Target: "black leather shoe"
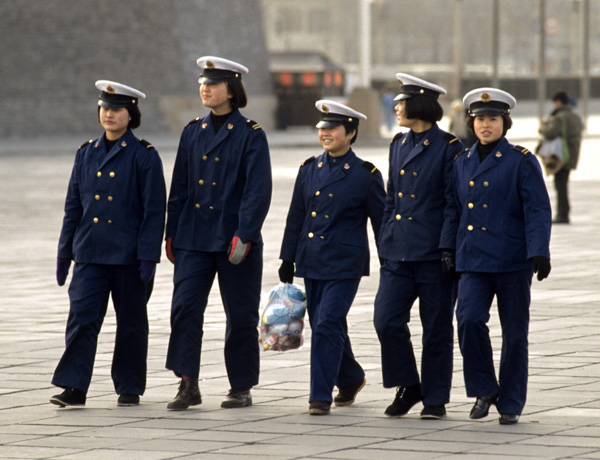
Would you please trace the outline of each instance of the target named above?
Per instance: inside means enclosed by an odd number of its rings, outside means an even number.
[[[444,418],[446,416],[446,412],[445,405],[429,405],[424,407],[421,412],[420,417],[422,419],[430,419],[432,420]]]
[[[347,406],[353,404],[355,401],[357,394],[362,390],[366,383],[366,377],[363,380],[351,385],[343,387],[339,387],[339,393],[334,397],[334,402],[336,406]]]
[[[327,415],[330,413],[330,409],[331,403],[327,401],[311,401],[309,404],[309,415]]]
[[[221,408],[240,408],[250,406],[252,405],[252,397],[249,388],[245,388],[241,389],[230,389],[228,394],[221,404]]]
[[[499,423],[504,425],[508,425],[515,424],[517,423],[519,419],[519,415],[515,414],[500,414]]]
[[[569,224],[570,222],[568,217],[557,217],[552,220],[552,224]]]
[[[121,394],[123,395],[119,395],[117,405],[122,407],[139,405],[140,399],[139,395],[131,394]]]
[[[385,415],[393,417],[403,416],[408,413],[413,406],[422,400],[420,384],[417,384],[406,387],[398,387],[395,399],[391,405],[386,408]]]
[[[470,419],[478,419],[486,417],[488,415],[490,407],[496,403],[497,399],[497,395],[493,395],[489,396],[483,397],[478,397],[474,405],[471,410],[470,415]]]
[[[191,406],[201,404],[202,402],[200,391],[198,385],[198,379],[184,379],[182,378],[175,398],[167,404],[167,410],[184,410]]]
[[[84,406],[86,401],[86,393],[82,391],[75,388],[66,388],[61,394],[52,396],[50,399],[50,402],[61,407],[72,406]]]

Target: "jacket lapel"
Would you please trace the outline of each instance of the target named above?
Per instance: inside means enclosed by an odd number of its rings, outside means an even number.
[[[351,148],[345,158],[342,165],[337,165],[333,168],[330,167],[327,156],[329,154],[326,152],[317,160],[323,164],[320,168],[318,163],[319,175],[318,188],[320,189],[346,178],[351,170],[355,165],[356,156]]]
[[[118,141],[104,157],[99,166],[98,169],[102,169],[109,161],[130,144],[135,141],[132,131],[128,130]],[[104,136],[102,136],[97,143],[97,147],[105,152],[106,148],[104,141]]]

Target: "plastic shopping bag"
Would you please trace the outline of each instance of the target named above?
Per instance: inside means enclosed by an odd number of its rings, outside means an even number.
[[[304,338],[304,318],[306,310],[306,296],[302,287],[295,284],[281,283],[269,292],[267,302],[262,313],[259,328],[259,342],[263,351],[283,351],[302,348]]]

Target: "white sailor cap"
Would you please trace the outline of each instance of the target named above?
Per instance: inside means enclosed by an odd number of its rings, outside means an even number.
[[[437,100],[440,94],[444,95],[448,92],[444,88],[416,77],[410,75],[405,73],[397,73],[396,78],[401,86],[399,94],[393,99],[396,101],[407,99],[416,95],[425,95]]]
[[[140,91],[123,84],[106,80],[98,80],[95,84],[96,88],[102,91],[99,97],[98,105],[107,108],[116,108],[125,107],[130,105],[137,106],[139,99],[145,99],[146,95]]]
[[[315,104],[316,108],[321,112],[321,119],[316,126],[318,128],[332,128],[338,126],[344,122],[348,123],[353,126],[358,126],[360,120],[367,120],[367,116],[341,103],[330,100],[318,100]]]
[[[478,88],[469,92],[464,96],[463,101],[464,106],[468,109],[471,116],[509,114],[516,104],[516,99],[510,94],[504,91],[494,88]]]
[[[213,56],[204,56],[197,59],[197,65],[202,69],[202,73],[198,83],[209,83],[207,84],[217,83],[229,80],[237,79],[241,80],[243,74],[248,74],[248,68],[240,64],[230,60]]]

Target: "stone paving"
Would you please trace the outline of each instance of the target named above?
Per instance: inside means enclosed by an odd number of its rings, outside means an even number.
[[[581,164],[571,183],[572,225],[554,227],[551,244],[553,270],[548,280],[533,283],[530,342],[530,372],[528,401],[520,422],[513,426],[499,426],[496,413],[476,422],[467,417],[473,401],[465,397],[461,357],[456,345],[452,395],[446,420],[420,421],[418,405],[406,417],[389,419],[382,412],[393,399],[395,390],[382,388],[379,346],[372,323],[373,300],[378,284],[377,271],[363,280],[349,317],[350,334],[356,354],[367,373],[367,384],[351,407],[334,408],[330,416],[308,416],[308,398],[310,330],[306,331],[305,346],[300,351],[261,353],[261,383],[253,389],[254,406],[243,409],[220,409],[220,402],[229,388],[223,363],[224,316],[216,287],[211,294],[206,319],[200,383],[204,403],[181,413],[166,411],[166,403],[176,394],[178,379],[164,368],[169,331],[172,266],[165,258],[158,268],[154,292],[149,305],[150,335],[147,391],[138,407],[118,408],[110,374],[115,327],[114,312],[110,308],[99,340],[94,376],[85,408],[58,408],[47,401],[58,390],[50,385],[51,375],[63,349],[68,300],[66,287],[57,287],[54,276],[56,248],[65,194],[75,149],[85,139],[3,143],[0,152],[0,229],[2,253],[0,266],[0,459],[216,459],[266,458],[285,459],[383,459],[388,458],[445,459],[449,458],[494,459],[600,458],[600,241],[596,226],[600,219],[600,140],[593,136],[585,140]],[[270,134],[274,176],[273,203],[264,228],[265,246],[264,293],[277,284],[278,252],[295,175],[301,160],[320,151],[314,130]],[[387,141],[366,143],[359,138],[355,150],[385,171],[387,163]],[[177,141],[176,137],[154,140],[161,154],[169,182]],[[420,327],[416,305],[411,325],[416,351],[420,352]],[[500,330],[494,308],[490,327],[498,359]],[[524,138],[518,142],[532,149],[535,140]],[[372,267],[379,265],[374,253]]]

